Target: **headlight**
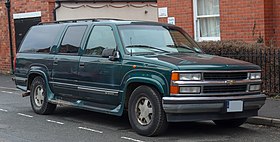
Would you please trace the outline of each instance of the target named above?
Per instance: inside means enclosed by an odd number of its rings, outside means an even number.
[[[187,93],[196,94],[200,93],[200,89],[201,91],[200,87],[180,87],[180,93],[185,93],[183,94]]]
[[[201,80],[201,74],[199,73],[186,73],[182,74],[179,74],[179,80],[192,81],[197,81]]]
[[[250,79],[253,80],[261,79],[261,73],[259,72],[257,73],[250,73]]]

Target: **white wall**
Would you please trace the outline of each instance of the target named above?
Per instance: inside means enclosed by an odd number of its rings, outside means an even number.
[[[136,3],[138,2],[122,3],[124,2],[104,3],[97,3],[89,2],[73,3],[63,2],[61,7],[57,10],[57,20],[83,19],[96,18],[115,18],[119,19],[136,20],[154,21],[158,21],[157,8],[157,4],[154,2]]]

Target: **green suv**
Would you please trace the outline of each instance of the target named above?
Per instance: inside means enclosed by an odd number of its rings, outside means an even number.
[[[213,120],[215,124],[225,127],[237,127],[243,124],[248,117],[257,115],[259,110],[265,102],[266,96],[261,93],[261,72],[260,67],[247,62],[216,56],[204,54],[196,43],[187,33],[177,26],[153,22],[116,20],[117,19],[93,19],[89,20],[76,20],[42,23],[31,28],[21,45],[15,61],[15,82],[17,87],[25,92],[23,96],[30,96],[31,106],[35,113],[42,114],[51,114],[55,109],[57,104],[71,106],[92,111],[121,116],[127,110],[131,126],[137,133],[147,136],[159,135],[167,128],[169,122]]]

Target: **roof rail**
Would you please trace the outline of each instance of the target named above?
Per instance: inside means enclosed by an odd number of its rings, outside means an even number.
[[[44,22],[40,22],[38,25],[54,24],[68,23],[72,23],[85,22],[94,22],[107,21],[111,20],[118,21],[124,21],[123,19],[107,18],[96,18],[92,19],[81,19],[65,20],[58,21]]]

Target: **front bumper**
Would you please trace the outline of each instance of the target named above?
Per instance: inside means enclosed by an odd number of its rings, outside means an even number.
[[[204,97],[163,97],[162,104],[163,102],[163,108],[166,113],[168,122],[188,121],[209,120],[229,119],[247,117],[253,116],[257,115],[257,111],[264,105],[266,98],[265,94],[255,94],[251,95],[238,96]],[[243,108],[242,112],[227,112],[228,101],[243,101]]]

